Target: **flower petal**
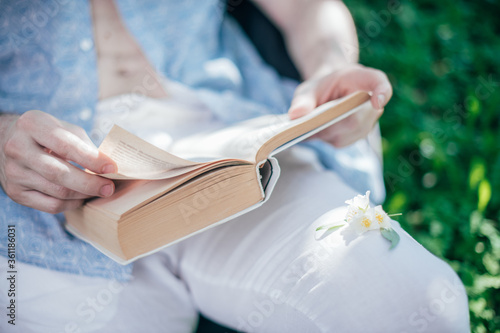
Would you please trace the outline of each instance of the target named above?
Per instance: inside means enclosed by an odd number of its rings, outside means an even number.
[[[379,225],[380,228],[384,228],[388,229],[391,228],[391,219],[383,209],[382,206],[379,205],[374,208],[374,216],[376,221]]]

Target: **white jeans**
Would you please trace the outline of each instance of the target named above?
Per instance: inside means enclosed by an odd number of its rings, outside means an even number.
[[[339,231],[319,241],[314,236],[321,215],[337,207],[345,206],[344,201],[356,194],[332,172],[321,168],[313,153],[303,148],[295,148],[278,156],[282,170],[282,175],[269,202],[257,210],[136,262],[132,281],[128,284],[46,270],[23,264],[18,269],[17,326],[8,325],[4,314],[0,320],[0,332],[191,332],[196,326],[198,311],[215,321],[241,331],[252,332],[469,332],[467,299],[463,286],[457,276],[448,265],[428,252],[395,223],[395,228],[401,237],[399,246],[389,252],[389,243],[376,231],[370,231],[355,239],[345,239]],[[6,294],[1,292],[1,306],[5,312]]]

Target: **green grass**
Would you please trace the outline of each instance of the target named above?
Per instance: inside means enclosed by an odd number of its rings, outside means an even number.
[[[398,10],[389,11],[389,1],[375,0],[345,0],[355,19],[360,37],[361,64],[381,69],[387,73],[394,87],[394,95],[381,120],[384,153],[385,177],[388,195],[385,205],[386,211],[405,213],[399,219],[404,228],[430,251],[447,261],[460,276],[466,287],[469,299],[472,332],[500,332],[500,199],[500,139],[499,130],[500,108],[500,19],[500,5],[498,1],[417,1],[401,0]],[[383,19],[374,14],[385,10]]]

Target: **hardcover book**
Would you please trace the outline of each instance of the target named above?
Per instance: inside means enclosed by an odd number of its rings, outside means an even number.
[[[113,127],[98,149],[113,159],[118,165],[117,173],[99,175],[115,180],[116,191],[111,197],[91,199],[79,208],[66,212],[66,229],[76,236],[88,242],[119,263],[126,264],[209,228],[226,222],[260,206],[269,198],[279,177],[280,170],[276,154],[362,109],[364,103],[369,103],[370,95],[365,92],[357,92],[346,97],[323,104],[309,114],[291,121],[287,114],[261,116],[215,131],[197,134],[175,142],[169,152],[162,150],[117,126]]]

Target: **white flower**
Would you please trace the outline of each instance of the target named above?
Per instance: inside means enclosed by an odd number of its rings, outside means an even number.
[[[358,195],[352,199],[350,200],[345,201],[346,204],[358,207],[361,209],[367,209],[369,206],[370,201],[369,200],[370,191],[367,191],[365,195]]]
[[[347,200],[346,202],[349,206],[345,217],[345,221],[352,226],[352,227],[357,234],[361,234],[369,230],[384,229],[391,229],[390,219],[389,217],[380,205],[374,208],[370,207],[370,203],[369,199],[370,191],[367,191],[364,196],[358,195],[351,200]]]
[[[353,217],[349,222],[349,224],[358,235],[359,235],[367,231],[372,230],[380,229],[380,227],[376,220],[375,216],[375,212],[373,208],[369,207],[364,211],[361,211],[355,215]]]
[[[388,215],[383,209],[381,205],[379,205],[374,208],[374,216],[376,221],[380,228],[386,229],[390,229],[391,227],[391,219]]]
[[[350,200],[345,201],[349,206],[348,205],[348,210],[345,218],[346,222],[350,222],[353,218],[357,217],[358,215],[366,213],[366,212],[369,207],[370,202],[369,199],[370,191],[367,191],[365,195],[364,196],[360,195],[358,195],[352,199]]]
[[[369,230],[380,230],[381,235],[389,241],[391,242],[390,250],[398,245],[400,238],[396,231],[391,226],[391,219],[387,213],[383,209],[381,205],[371,208],[369,199],[370,191],[367,191],[364,196],[358,195],[352,199],[345,202],[349,205],[344,220],[347,227],[353,230],[356,234],[360,235]],[[326,229],[327,232],[337,229],[343,226],[343,224],[336,222],[319,226],[316,230],[317,231]],[[394,214],[390,216],[401,215],[402,214]]]

